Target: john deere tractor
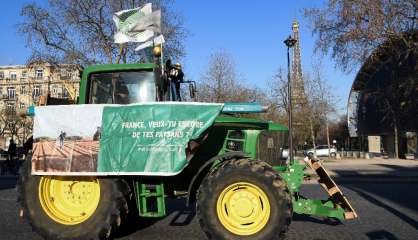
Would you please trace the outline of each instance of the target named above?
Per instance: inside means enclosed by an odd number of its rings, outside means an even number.
[[[85,68],[81,79],[78,105],[37,107],[29,111],[35,118],[33,150],[21,170],[18,186],[20,214],[28,219],[34,230],[46,239],[109,239],[135,214],[142,218],[160,218],[166,216],[166,202],[168,198],[185,198],[185,203],[196,207],[197,217],[202,229],[209,239],[280,239],[289,227],[294,213],[328,217],[342,220],[356,218],[356,214],[333,181],[328,176],[318,160],[306,158],[304,163],[281,156],[288,139],[286,127],[269,121],[239,117],[246,113],[265,112],[265,107],[255,103],[232,103],[216,104],[192,102],[196,89],[194,83],[175,79],[177,66],[150,63],[146,64],[126,64],[98,65]],[[101,110],[101,124],[91,139],[85,140],[62,130],[57,140],[48,145],[46,133],[42,135],[43,128],[52,128],[54,118],[62,117],[61,124],[68,120],[61,116],[66,108],[72,113],[78,113],[67,125],[75,124],[81,129],[96,119],[87,110],[95,114]],[[325,200],[306,199],[298,193],[304,178],[304,169],[311,166],[318,174],[330,198]],[[191,101],[181,103],[175,88],[175,82],[189,86]],[[147,127],[171,127],[177,131],[166,131],[155,141],[155,134],[133,131]],[[87,145],[92,159],[75,158],[83,155]],[[72,159],[60,158],[67,150],[71,152]],[[48,112],[53,113],[52,120],[42,121]],[[124,131],[128,131],[130,138],[125,138]],[[196,116],[205,116],[198,121]]]

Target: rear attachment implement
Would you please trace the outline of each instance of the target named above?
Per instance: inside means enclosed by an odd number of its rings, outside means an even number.
[[[357,214],[340,189],[327,172],[319,161],[314,159],[304,158],[306,165],[295,161],[291,164],[285,172],[279,173],[286,182],[293,198],[293,209],[294,213],[326,217],[335,218],[341,221],[358,218]],[[302,183],[304,175],[304,170],[307,165],[313,169],[319,177],[318,182],[325,190],[329,196],[328,200],[307,199],[299,194],[300,187]]]

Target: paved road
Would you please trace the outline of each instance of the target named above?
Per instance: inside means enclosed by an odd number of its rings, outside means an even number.
[[[354,181],[341,179],[340,181],[343,191],[349,198],[361,218],[341,224],[337,222],[319,218],[295,215],[286,239],[336,239],[340,240],[349,239],[369,239],[394,240],[398,239],[413,240],[418,239],[418,180],[411,181],[403,179],[389,179],[381,180],[367,179]],[[169,201],[171,209],[168,217],[158,221],[143,223],[138,222],[136,226],[123,232],[117,239],[125,240],[132,239],[206,239],[196,220],[194,211],[182,208],[183,200]],[[42,239],[32,232],[28,224],[19,220],[16,203],[15,180],[2,178],[0,182],[0,240],[27,239],[37,240]],[[303,186],[302,193],[307,197],[326,198],[326,193],[316,184],[308,184]]]
[[[332,160],[330,161],[326,160],[323,164],[330,174],[334,176],[346,177],[368,177],[372,176],[395,177],[411,177],[418,178],[418,160],[392,159],[342,159],[340,160]]]

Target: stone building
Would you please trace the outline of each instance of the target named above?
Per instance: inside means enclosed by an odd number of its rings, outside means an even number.
[[[55,65],[45,63],[40,64],[20,65],[10,65],[0,66],[0,148],[7,148],[10,139],[14,138],[17,143],[21,144],[31,135],[32,119],[19,116],[21,113],[26,111],[27,107],[39,104],[43,97],[50,97],[60,99],[76,99],[78,95],[80,78],[82,70],[81,66],[65,64]]]

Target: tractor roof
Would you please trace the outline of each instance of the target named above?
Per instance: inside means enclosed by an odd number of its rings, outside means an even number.
[[[145,63],[141,64],[108,64],[94,65],[86,67],[83,72],[83,76],[88,76],[90,73],[95,72],[108,72],[128,70],[137,70],[152,69],[156,67],[156,64],[150,63]]]

